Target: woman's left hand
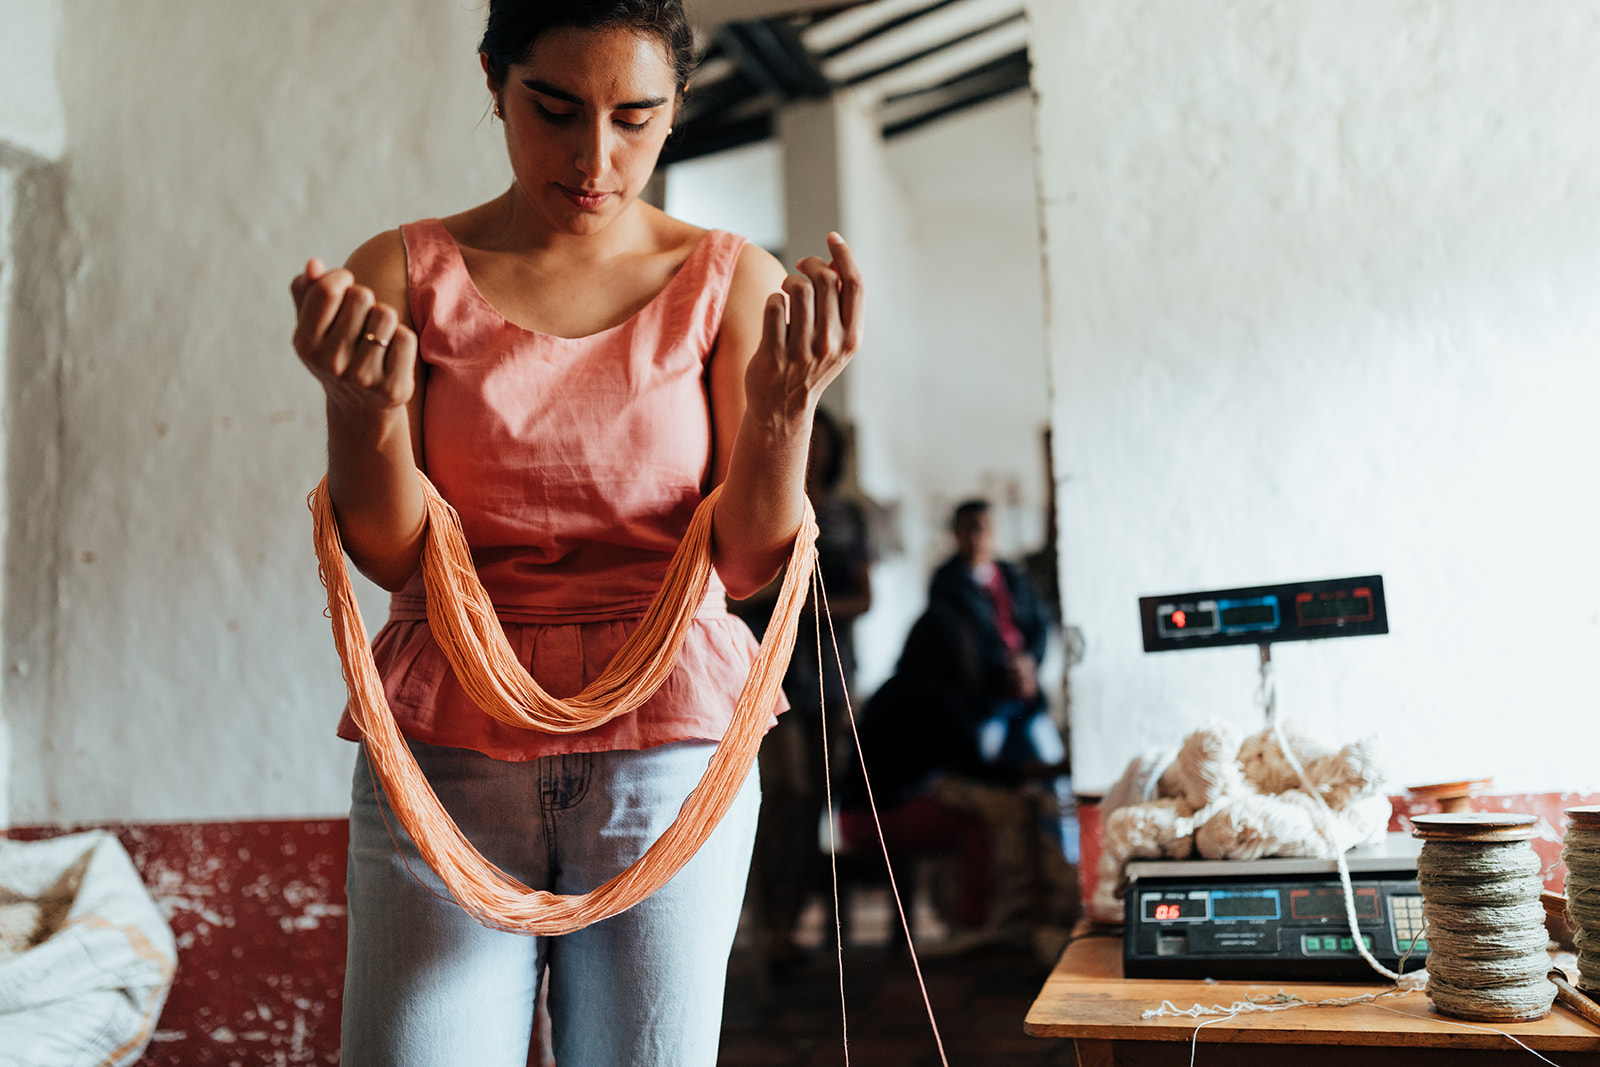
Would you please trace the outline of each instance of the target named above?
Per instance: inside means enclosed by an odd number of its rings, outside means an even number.
[[[807,256],[783,282],[782,291],[769,296],[765,305],[761,343],[746,369],[745,382],[749,414],[761,420],[781,423],[808,422],[824,390],[842,371],[861,344],[864,325],[863,283],[857,260],[842,237],[832,232],[828,238],[831,262]]]

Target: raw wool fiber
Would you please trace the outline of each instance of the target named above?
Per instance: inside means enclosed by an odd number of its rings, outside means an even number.
[[[1194,813],[1181,798],[1161,798],[1153,801],[1119,808],[1107,817],[1102,855],[1102,866],[1109,862],[1114,873],[1119,877],[1122,867],[1128,860],[1146,858],[1186,859],[1193,854]]]
[[[1284,725],[1286,741],[1334,818],[1330,826],[1316,799],[1299,787],[1299,779],[1270,729],[1240,742],[1231,725],[1213,722],[1190,734],[1172,757],[1152,752],[1135,759],[1103,803],[1105,829],[1095,895],[1089,907],[1093,918],[1102,922],[1122,922],[1121,883],[1126,863],[1133,859],[1185,858],[1194,853],[1209,859],[1253,859],[1272,856],[1334,857],[1353,846],[1382,839],[1392,811],[1384,789],[1386,779],[1376,739],[1367,739],[1333,750],[1305,731]],[[1155,797],[1140,796],[1140,785],[1155,781]]]
[[[684,802],[676,820],[634,865],[588,894],[567,896],[532,889],[498,869],[477,851],[449,818],[412,756],[389,709],[356,604],[325,479],[310,496],[315,544],[354,720],[360,727],[372,766],[399,819],[464,910],[486,926],[539,935],[565,934],[630,908],[670,880],[713,832],[747,777],[768,723],[797,633],[800,613],[816,563],[814,514],[808,501],[769,626],[730,724],[701,781]],[[419,471],[429,517],[423,556],[430,626],[467,691],[488,715],[524,728],[566,733],[591,728],[642,705],[668,676],[708,585],[711,567],[711,523],[720,489],[713,489],[697,508],[654,602],[629,639],[598,678],[575,697],[561,701],[546,694],[518,663],[477,575],[456,514]]]
[[[41,934],[44,925],[43,910],[38,902],[29,900],[14,900],[0,904],[0,959],[26,951],[42,939]]]
[[[1157,800],[1159,781],[1165,772],[1174,762],[1177,752],[1176,748],[1152,750],[1134,758],[1118,781],[1106,794],[1102,801],[1102,810],[1108,813],[1122,807]]]
[[[0,885],[0,960],[25,952],[43,942],[63,925],[79,889],[88,856],[70,866],[52,885],[36,887],[28,892],[20,892],[6,885]]]
[[[1192,812],[1206,808],[1225,796],[1239,791],[1241,762],[1233,757],[1241,750],[1238,736],[1227,724],[1214,723],[1186,738],[1171,766],[1159,777],[1158,787],[1160,795],[1181,798]]]

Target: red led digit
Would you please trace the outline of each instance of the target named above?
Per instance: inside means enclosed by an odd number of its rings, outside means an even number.
[[[1186,613],[1181,610],[1175,610],[1171,616],[1171,621],[1176,628],[1184,628],[1186,624]]]
[[[1159,921],[1174,920],[1180,917],[1180,909],[1179,905],[1173,904],[1157,904],[1155,911],[1155,918]]]

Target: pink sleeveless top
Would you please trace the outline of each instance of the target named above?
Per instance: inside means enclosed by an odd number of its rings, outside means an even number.
[[[585,338],[569,339],[532,332],[507,321],[475,288],[456,243],[437,219],[403,226],[411,312],[427,377],[423,417],[423,469],[458,513],[478,571],[518,658],[547,691],[559,697],[576,694],[604,669],[651,602],[710,477],[712,430],[705,374],[743,238],[717,230],[702,238],[663,290],[628,321]],[[481,712],[462,689],[427,624],[421,571],[391,601],[390,617],[372,646],[390,704],[405,736],[431,744],[470,748],[504,760],[526,760],[557,753],[645,748],[684,739],[721,739],[757,648],[748,626],[727,612],[724,588],[715,574],[675,668],[660,690],[639,710],[586,733],[559,736],[507,726]],[[354,740],[361,735],[346,712],[339,735]]]

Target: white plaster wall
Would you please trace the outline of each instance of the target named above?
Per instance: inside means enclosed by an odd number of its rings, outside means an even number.
[[[700,226],[723,229],[737,233],[768,250],[782,253],[786,239],[784,210],[783,151],[781,143],[774,139],[678,163],[669,168],[664,209],[671,215]]]
[[[45,0],[0,0],[0,81],[0,364],[8,368],[36,354],[37,346],[30,344],[32,316],[12,314],[18,285],[17,237],[18,191],[24,172],[40,170],[58,159],[64,146],[65,130],[56,69],[61,23],[61,5]],[[6,668],[0,667],[0,798],[0,827],[10,825],[10,786],[14,753],[11,723],[15,693]],[[0,377],[0,411],[5,411],[6,434],[0,438],[0,473],[8,470],[14,457],[10,442],[11,373]],[[10,528],[9,479],[0,474],[0,544],[4,544]],[[10,587],[0,580],[0,611],[9,616],[13,609]]]
[[[1063,584],[1069,618],[1085,630],[1088,656],[1074,676],[1074,754],[1080,786],[1107,784],[1142,746],[1173,741],[1211,715],[1255,728],[1253,647],[1144,656],[1135,601],[1142,594],[1378,572],[1386,577],[1392,633],[1382,637],[1283,645],[1276,650],[1281,708],[1341,740],[1376,731],[1388,741],[1399,784],[1491,775],[1506,790],[1592,788],[1600,783],[1600,605],[1593,402],[1600,389],[1600,141],[1594,136],[1593,101],[1600,97],[1600,14],[1593,5],[1541,0],[1514,5],[1378,0],[1329,2],[1031,2],[1042,202],[1046,229]]]
[[[305,496],[324,468],[321,393],[290,352],[288,280],[312,254],[337,262],[367,235],[415,217],[455,211],[499,191],[506,169],[475,56],[479,12],[439,0],[360,0],[336,5],[198,4],[167,0],[128,5],[71,0],[62,6],[61,40],[72,47],[63,89],[66,136],[58,231],[21,250],[57,272],[62,296],[34,403],[17,417],[13,438],[60,441],[57,464],[39,460],[41,532],[13,547],[11,571],[47,576],[34,592],[28,704],[10,708],[16,754],[11,794],[14,822],[329,814],[345,808],[351,749],[332,734],[344,698],[310,546]],[[364,604],[374,625],[384,604],[367,586]]]
[[[15,265],[12,253],[16,176],[13,170],[0,164],[0,361],[8,359],[10,351],[11,308],[14,288]],[[4,685],[0,679],[0,827],[8,826],[10,805],[9,790],[12,760],[12,736],[8,712],[9,702],[3,699]],[[2,545],[7,516],[4,509],[0,507],[0,543]],[[4,470],[4,439],[0,436],[0,471]],[[0,611],[5,603],[3,582],[0,582]],[[0,490],[0,501],[4,501],[4,493]]]
[[[0,166],[4,166],[7,153],[30,156],[39,161],[59,158],[66,140],[61,97],[57,87],[56,66],[63,8],[57,0],[0,0],[0,91]]]
[[[885,155],[914,217],[916,289],[912,302],[924,355],[915,416],[924,436],[918,475],[929,494],[927,518],[941,530],[956,502],[975,495],[987,496],[995,506],[998,548],[1006,556],[1035,550],[1044,542],[1046,483],[1043,436],[1050,417],[1044,341],[1040,238],[1033,172],[1032,109],[1029,95],[1018,93],[889,141]]]

